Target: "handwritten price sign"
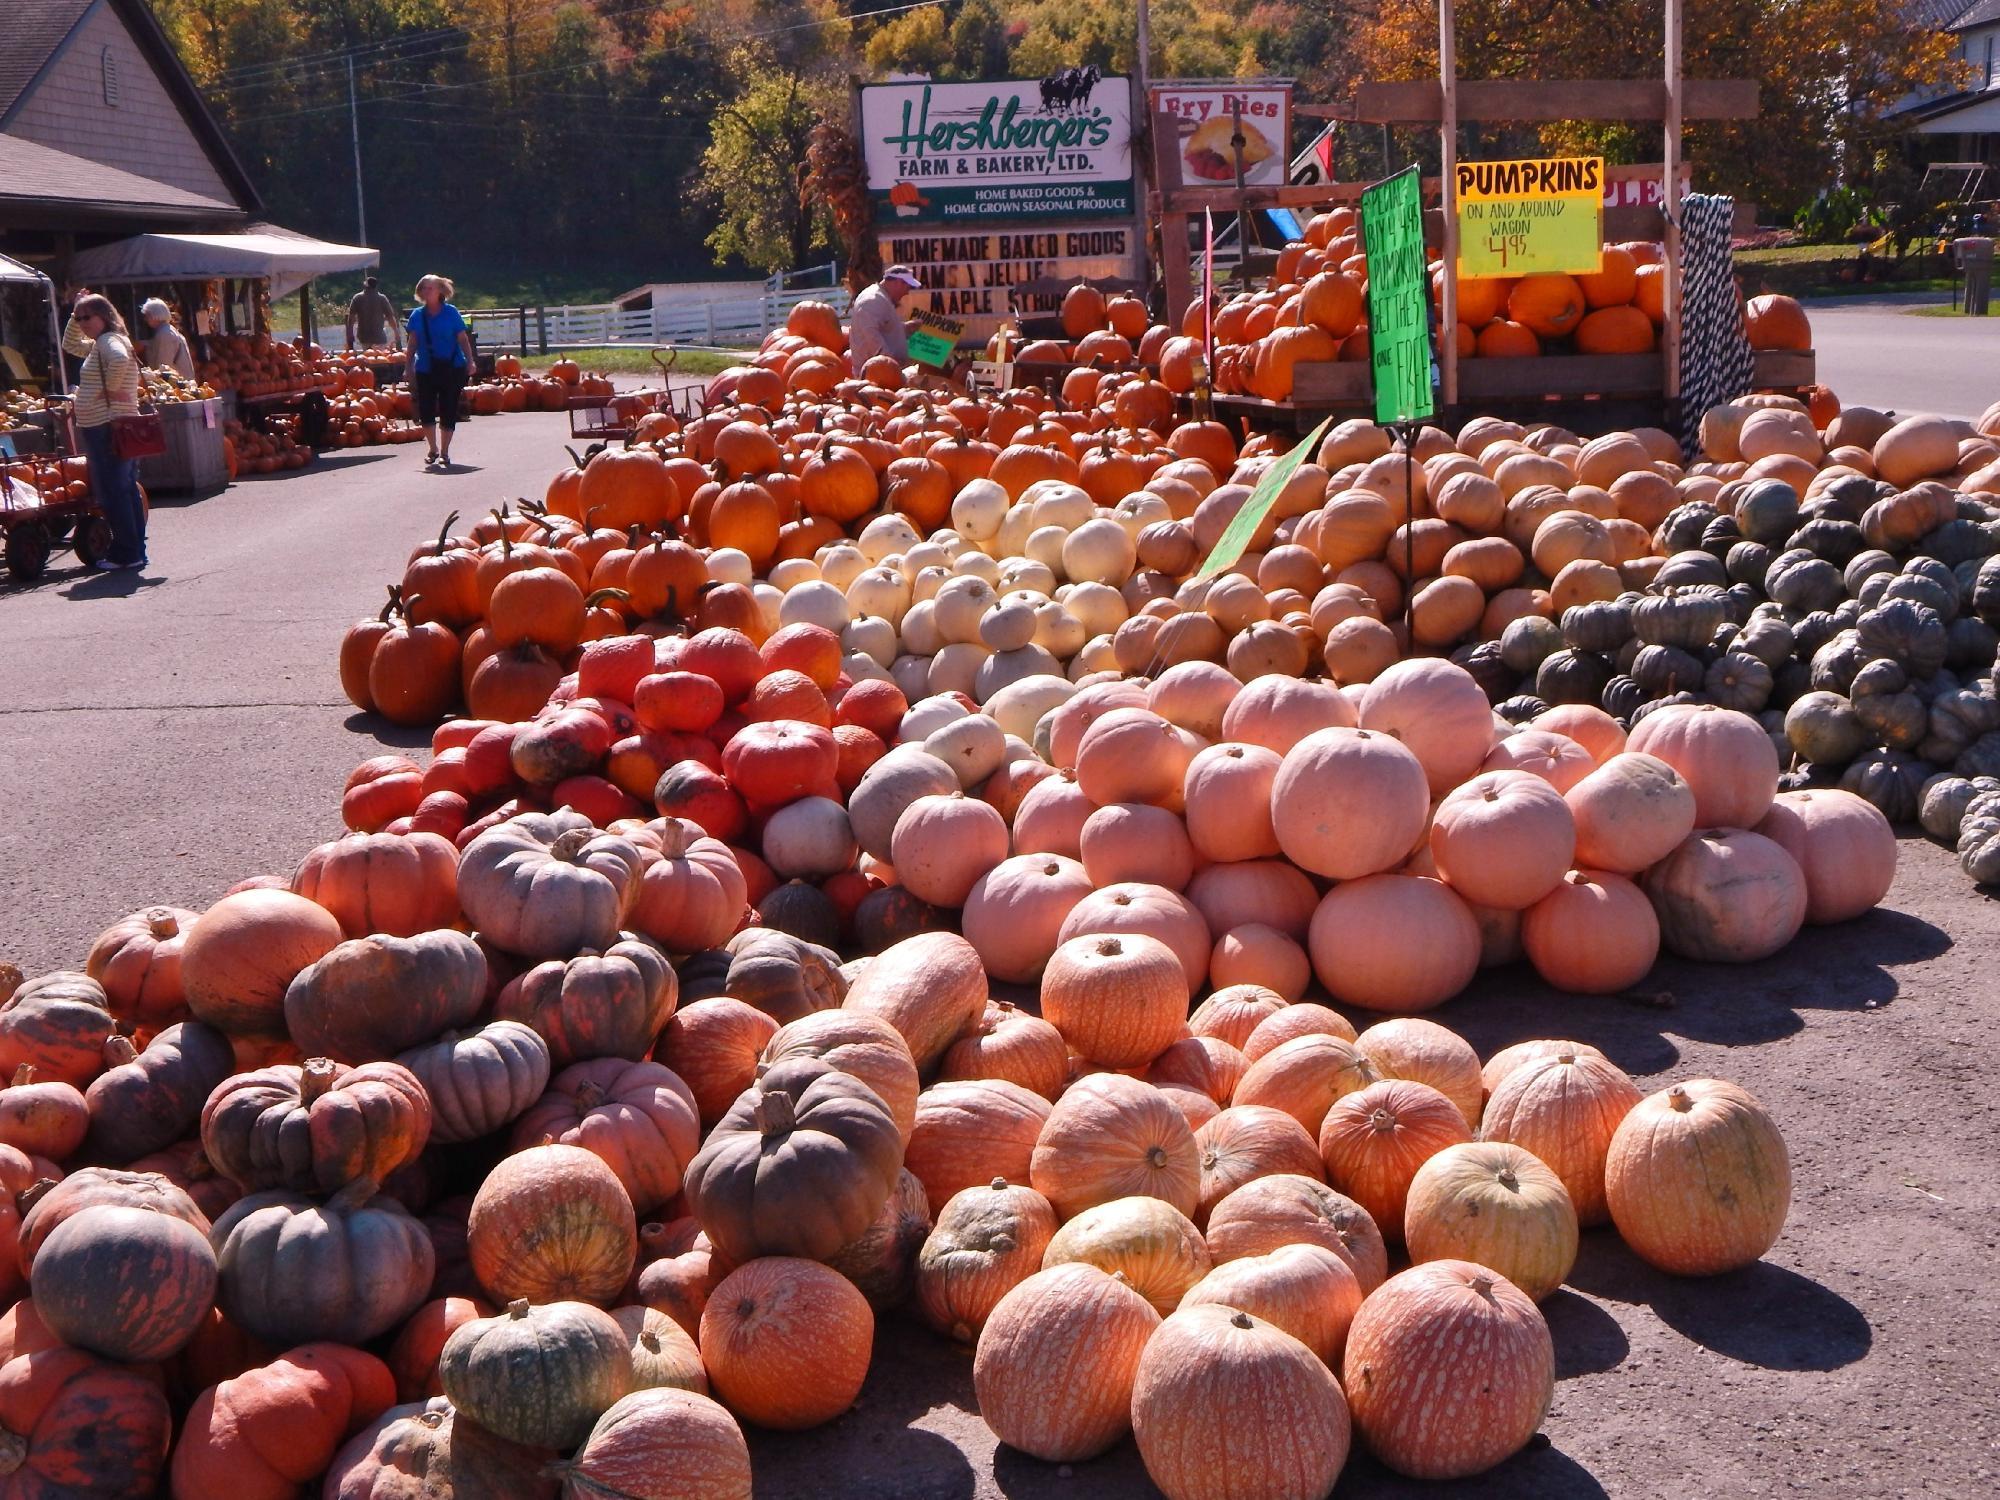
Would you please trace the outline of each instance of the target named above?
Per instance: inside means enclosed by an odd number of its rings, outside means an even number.
[[[1459,233],[1458,273],[1461,279],[1512,277],[1535,273],[1591,274],[1601,270],[1603,167],[1602,158],[1560,158],[1540,160],[1459,163],[1454,181]]]

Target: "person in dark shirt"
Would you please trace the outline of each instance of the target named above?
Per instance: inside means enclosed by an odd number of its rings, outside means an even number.
[[[348,349],[385,347],[390,343],[390,330],[396,318],[396,309],[389,297],[380,291],[378,277],[371,275],[364,279],[362,290],[351,299],[346,312],[346,340]]]

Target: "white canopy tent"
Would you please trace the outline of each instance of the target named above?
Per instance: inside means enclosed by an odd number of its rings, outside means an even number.
[[[381,256],[374,248],[326,242],[263,225],[255,231],[235,234],[148,233],[77,252],[71,259],[71,279],[81,284],[226,278],[269,278],[272,299],[284,297],[320,275],[376,266]]]
[[[0,254],[0,283],[37,285],[43,292],[47,310],[50,359],[50,383],[57,392],[67,390],[66,374],[60,352],[60,328],[56,294],[50,278],[33,268]]]

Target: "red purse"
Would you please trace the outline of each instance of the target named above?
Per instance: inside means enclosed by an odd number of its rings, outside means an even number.
[[[110,420],[114,455],[121,460],[135,460],[165,454],[166,448],[163,420],[156,411],[145,409],[133,415],[113,415]],[[101,364],[98,368],[101,389],[109,406],[108,387]]]

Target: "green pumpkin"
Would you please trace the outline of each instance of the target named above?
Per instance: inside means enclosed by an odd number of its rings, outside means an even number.
[[[2000,882],[2000,791],[1988,791],[1975,796],[1966,807],[1960,823],[1956,849],[1962,868],[1976,883],[1985,884]]]
[[[1755,542],[1770,544],[1781,542],[1795,530],[1798,523],[1800,499],[1793,487],[1782,480],[1766,479],[1751,484],[1738,499],[1735,514],[1737,523],[1745,537]]]
[[[1710,589],[1687,589],[1665,592],[1640,600],[1632,608],[1632,627],[1634,635],[1646,645],[1672,646],[1691,652],[1706,646],[1727,617],[1726,602],[1718,591]]]
[[[1840,787],[1861,796],[1875,806],[1894,824],[1913,822],[1917,816],[1920,790],[1928,774],[1924,762],[1902,750],[1878,749],[1864,753],[1849,765],[1840,780]]]
[[[1740,651],[1729,651],[1718,658],[1708,669],[1703,682],[1703,690],[1709,698],[1720,706],[1748,713],[1760,712],[1770,697],[1773,687],[1773,674],[1770,667],[1753,655]]]
[[[1810,691],[1794,701],[1786,713],[1785,730],[1788,743],[1797,757],[1817,765],[1844,766],[1872,743],[1851,704],[1843,695],[1828,691]]]
[[[439,1357],[438,1372],[444,1393],[459,1411],[503,1438],[529,1446],[568,1449],[582,1442],[602,1413],[634,1388],[630,1342],[610,1313],[585,1303],[564,1300],[536,1307],[517,1299],[496,1317],[472,1320],[453,1331]]]

